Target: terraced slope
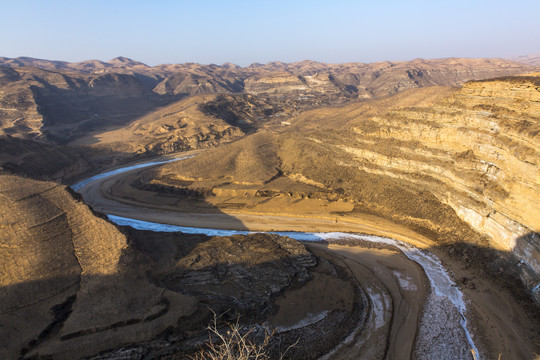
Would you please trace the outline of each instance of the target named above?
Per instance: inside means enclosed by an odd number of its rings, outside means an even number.
[[[0,349],[3,358],[14,358],[39,354],[61,354],[65,357],[77,357],[94,353],[120,343],[144,340],[150,334],[156,335],[166,327],[174,325],[178,317],[191,314],[195,309],[196,301],[180,294],[164,292],[143,277],[145,265],[137,271],[136,263],[140,264],[135,253],[129,249],[126,237],[111,224],[93,215],[85,205],[74,200],[64,187],[53,183],[32,181],[9,175],[1,175],[0,180],[0,194],[2,243],[0,280],[2,296],[0,315],[3,324],[10,324],[1,328],[2,338]],[[177,316],[162,317],[159,312],[167,311],[170,303],[184,303],[183,307],[172,310]],[[94,344],[90,350],[85,344],[90,338]],[[127,324],[139,324],[127,329]],[[134,287],[138,289],[137,296],[133,292]],[[119,328],[124,328],[123,332],[115,332]]]
[[[54,358],[71,359],[92,356],[104,351],[113,351],[137,344],[129,352],[139,355],[152,353],[184,354],[206,335],[205,328],[212,315],[209,308],[219,314],[227,313],[220,321],[242,316],[243,321],[261,322],[275,312],[274,299],[289,289],[298,289],[312,277],[310,270],[317,261],[300,243],[288,238],[261,234],[246,236],[224,237],[188,236],[180,234],[160,234],[124,229],[124,233],[107,221],[97,216],[83,203],[75,199],[64,186],[56,183],[32,180],[12,175],[0,174],[0,306],[0,357],[4,359]],[[339,321],[332,324],[345,332],[332,340],[339,341],[354,324],[350,316],[351,302],[351,284],[335,276],[326,276],[328,285],[338,289],[330,298],[335,302]],[[111,358],[123,358],[121,349],[119,354],[111,354]],[[318,352],[334,345],[327,342]],[[348,291],[343,295],[341,287]]]

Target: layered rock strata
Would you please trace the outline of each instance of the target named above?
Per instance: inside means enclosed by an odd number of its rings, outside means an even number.
[[[171,164],[143,176],[143,182],[171,186],[183,185],[192,188],[213,187],[212,196],[206,200],[225,210],[234,203],[239,206],[235,211],[294,214],[309,209],[309,216],[331,217],[333,204],[350,204],[333,210],[336,215],[376,214],[411,227],[442,244],[466,243],[512,252],[524,262],[519,271],[524,281],[538,298],[540,265],[539,251],[540,141],[539,135],[540,103],[539,76],[534,75],[513,77],[467,83],[457,91],[431,89],[440,94],[451,94],[443,98],[434,96],[431,103],[421,103],[430,89],[413,91],[369,105],[354,105],[337,109],[325,109],[308,112],[291,121],[292,125],[277,137],[263,134],[209,153],[183,163]],[[262,160],[250,164],[252,171],[231,165],[236,170],[218,174],[217,168],[211,171],[205,164],[221,164],[225,170],[228,164],[248,164],[235,147],[246,147],[245,156]],[[249,144],[260,144],[259,149]]]
[[[339,147],[359,160],[364,171],[405,181],[416,187],[432,192],[443,203],[452,207],[457,215],[479,232],[490,237],[494,247],[517,252],[536,272],[540,272],[539,246],[540,210],[539,200],[540,190],[540,78],[526,76],[468,83],[450,98],[431,108],[413,108],[395,111],[381,117],[374,117],[352,125],[354,143],[344,144]]]

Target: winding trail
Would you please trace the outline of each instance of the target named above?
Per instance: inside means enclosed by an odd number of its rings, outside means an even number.
[[[72,186],[94,210],[107,214],[110,220],[120,225],[128,225],[138,229],[158,231],[178,231],[211,235],[245,234],[255,231],[268,231],[306,242],[321,240],[329,241],[329,245],[307,244],[311,249],[324,253],[327,257],[338,259],[347,266],[364,291],[369,311],[364,322],[325,358],[338,359],[362,358],[367,359],[471,359],[470,349],[479,353],[469,329],[466,304],[463,294],[452,279],[437,256],[419,247],[427,247],[426,239],[412,238],[410,233],[388,231],[376,224],[361,224],[311,218],[293,218],[285,216],[264,216],[249,214],[236,214],[234,223],[230,214],[185,214],[169,210],[145,208],[134,199],[126,201],[108,196],[107,189],[124,176],[142,169],[190,157],[186,156],[136,164],[97,175]],[[356,242],[383,244],[383,249],[356,246],[344,246],[332,243],[332,240],[352,240]],[[356,234],[359,232],[374,233],[381,236]],[[288,229],[303,231],[274,231]],[[349,232],[335,232],[336,229]],[[305,231],[311,228],[318,231]]]

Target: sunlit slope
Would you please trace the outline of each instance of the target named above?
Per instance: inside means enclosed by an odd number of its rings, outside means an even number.
[[[200,104],[215,99],[216,95],[199,95],[179,101],[143,116],[133,121],[127,125],[114,130],[92,134],[71,144],[76,145],[89,145],[99,149],[131,153],[144,153],[148,152],[156,154],[187,150],[204,146],[211,146],[220,142],[240,138],[244,132],[238,127],[219,118],[210,116],[202,112],[199,108]]]
[[[344,108],[327,108],[306,113],[296,119],[277,139],[278,149],[271,167],[279,160],[279,176],[316,188],[320,194],[353,202],[355,211],[378,214],[429,233],[440,241],[449,242],[463,241],[477,243],[490,242],[492,246],[518,252],[534,269],[539,270],[537,256],[540,204],[539,104],[538,79],[535,75],[468,83],[462,88],[453,92],[446,88],[433,88],[437,94],[428,95],[430,88],[405,92],[394,97],[367,104],[352,105]],[[175,171],[180,178],[185,169],[193,179],[217,179],[216,169],[233,169],[231,157],[242,152],[233,152],[232,145],[213,150],[181,165],[167,165],[160,170],[168,179],[155,176],[154,182],[164,181],[171,185]],[[207,167],[197,166],[211,158],[213,164],[211,177]],[[289,193],[288,184],[277,188],[284,194]],[[237,183],[243,182],[238,172],[233,180]],[[212,187],[226,187],[230,185],[215,182]],[[231,171],[222,171],[224,180]],[[277,183],[275,178],[264,186]],[[263,151],[269,159],[274,155]]]
[[[277,175],[280,163],[277,154],[278,148],[277,135],[267,132],[255,134],[231,144],[221,150],[211,150],[201,156],[172,164],[166,170],[159,173],[160,176],[167,176],[172,180],[184,180],[188,181],[209,180],[235,183],[233,184],[261,185],[269,181]]]

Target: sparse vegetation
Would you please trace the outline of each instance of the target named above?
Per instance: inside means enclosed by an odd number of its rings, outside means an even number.
[[[247,331],[243,330],[238,321],[234,323],[228,323],[228,329],[225,331],[220,331],[217,324],[217,319],[215,316],[212,322],[208,327],[209,335],[209,340],[202,349],[190,358],[194,360],[241,360],[270,359],[267,350],[272,334],[267,332],[264,336],[262,342],[257,342],[250,338],[253,334],[254,328]]]
[[[254,326],[247,330],[239,324],[239,319],[233,323],[227,323],[227,329],[220,331],[218,324],[218,318],[215,313],[211,323],[207,328],[209,332],[209,340],[195,355],[190,357],[193,360],[260,360],[271,359],[269,352],[269,348],[270,342],[274,333],[266,330],[264,334],[257,339],[253,336],[256,329]],[[296,342],[288,348],[279,358],[281,360],[290,348],[296,346]]]

